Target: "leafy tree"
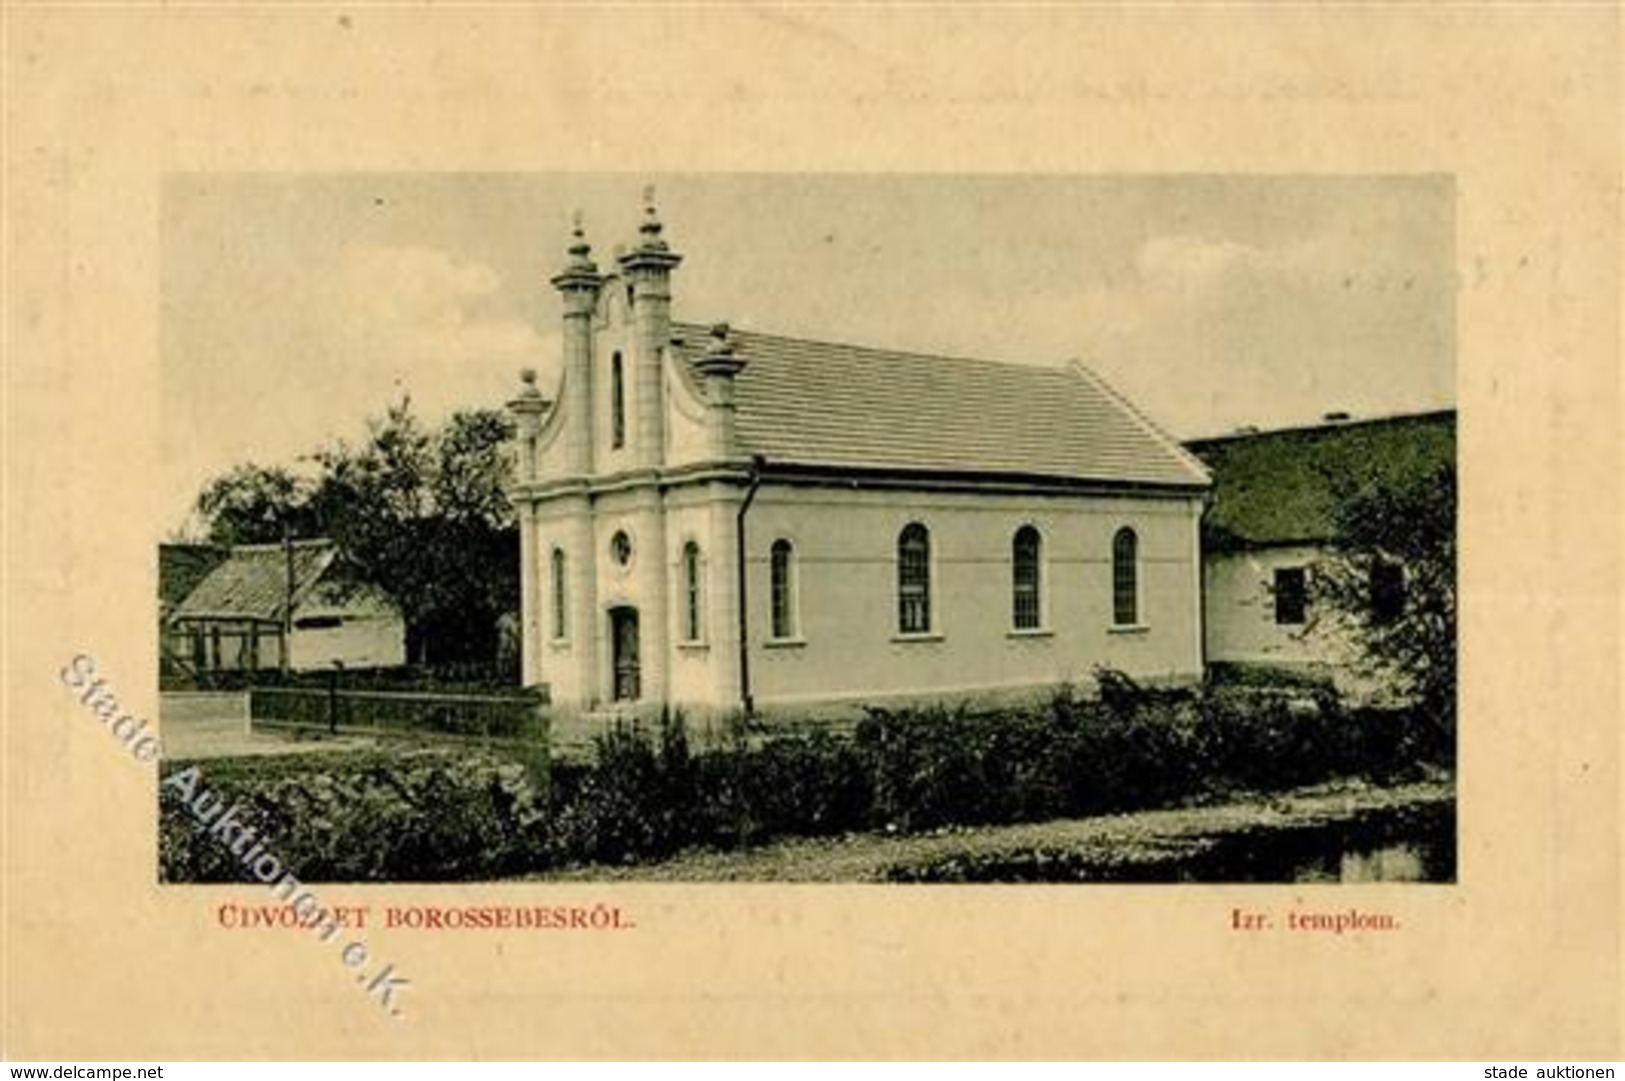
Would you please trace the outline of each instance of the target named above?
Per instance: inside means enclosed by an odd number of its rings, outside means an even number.
[[[1331,603],[1359,641],[1371,666],[1397,680],[1428,717],[1447,725],[1454,722],[1457,663],[1456,536],[1457,481],[1454,462],[1448,457],[1423,469],[1414,462],[1371,462],[1355,477],[1344,477],[1334,513],[1336,537],[1331,554],[1316,567],[1316,596]]]
[[[511,421],[494,409],[457,412],[437,431],[424,426],[405,397],[381,416],[368,419],[366,438],[358,444],[338,440],[313,454],[321,472],[314,485],[302,489],[285,470],[242,465],[207,485],[198,503],[213,539],[223,544],[281,539],[284,519],[295,537],[330,537],[360,576],[386,591],[407,622],[409,659],[418,663],[489,661],[494,654],[497,618],[519,606],[518,541],[506,490],[511,478]]]
[[[295,537],[311,535],[315,527],[315,516],[301,491],[298,479],[288,469],[243,463],[209,482],[198,496],[194,506],[208,524],[208,539],[215,544],[228,545],[275,542],[283,539],[285,526]]]
[[[507,448],[512,424],[501,412],[482,410],[455,413],[438,433],[426,430],[405,398],[382,417],[369,420],[369,438],[357,448],[340,442],[317,453],[324,473],[313,500],[325,529],[356,566],[395,600],[407,622],[409,655],[417,662],[487,660],[494,654],[496,618],[518,605],[517,542],[505,491],[512,474]]]

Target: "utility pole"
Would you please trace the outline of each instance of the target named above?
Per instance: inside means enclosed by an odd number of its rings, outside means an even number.
[[[280,656],[280,671],[283,677],[288,676],[290,669],[291,634],[293,627],[293,607],[295,588],[295,578],[292,535],[288,517],[284,514],[282,525],[283,545],[285,561],[285,589]]]

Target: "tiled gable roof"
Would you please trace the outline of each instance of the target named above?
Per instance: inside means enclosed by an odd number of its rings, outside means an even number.
[[[1204,544],[1217,549],[1325,541],[1331,538],[1338,493],[1365,477],[1400,472],[1422,476],[1455,459],[1455,411],[1444,411],[1243,434],[1192,441],[1186,446],[1209,466],[1214,482],[1209,510],[1204,520]]]
[[[737,432],[743,450],[780,464],[947,473],[982,473],[1155,486],[1205,487],[1208,478],[1200,464],[1094,375],[1079,367],[1045,367],[900,352],[733,330],[730,337],[745,365],[736,382]],[[674,324],[674,347],[690,368],[708,346],[709,330],[699,325]]]
[[[255,619],[274,622],[282,620],[288,593],[288,554],[281,543],[235,546],[226,560],[215,567],[173,611],[173,619],[200,618]],[[327,571],[337,557],[337,547],[328,540],[295,541],[292,547],[293,575],[293,593],[296,603]]]
[[[166,543],[159,546],[158,589],[161,615],[167,615],[169,610],[186,598],[212,570],[229,556],[228,549],[208,544],[176,544]]]

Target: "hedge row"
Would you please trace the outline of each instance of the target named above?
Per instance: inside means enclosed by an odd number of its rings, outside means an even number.
[[[184,770],[196,766],[196,793],[207,789],[260,837],[287,868],[303,881],[443,881],[476,880],[522,873],[535,865],[532,855],[546,835],[547,805],[532,770],[483,750],[406,750],[350,754],[328,753],[196,763],[165,763],[160,791],[160,868],[165,882],[212,882],[250,879],[225,844],[196,822],[186,803]]]
[[[466,880],[513,875],[576,862],[630,862],[661,858],[688,846],[740,847],[776,837],[1028,821],[1122,811],[1302,785],[1344,775],[1391,781],[1452,760],[1453,727],[1398,712],[1344,709],[1330,689],[1279,691],[1227,686],[1196,692],[1147,692],[1120,678],[1106,677],[1099,700],[1082,700],[1062,691],[1044,708],[987,712],[942,708],[870,711],[849,736],[813,729],[755,739],[736,732],[695,748],[679,716],[654,728],[622,727],[599,737],[592,765],[556,765],[546,788],[527,770],[484,751],[424,751],[248,760],[202,770],[210,785],[242,806],[305,881]],[[172,784],[163,787],[162,872],[174,882],[244,878],[215,842],[193,826]]]

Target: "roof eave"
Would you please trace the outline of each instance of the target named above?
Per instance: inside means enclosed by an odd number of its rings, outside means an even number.
[[[762,458],[760,467],[761,479],[789,483],[802,482],[894,488],[906,487],[987,489],[992,488],[1014,488],[1083,494],[1093,493],[1201,496],[1211,489],[1207,481],[1154,481],[1141,479],[1060,475],[1005,470],[941,469],[898,466],[880,466]]]

